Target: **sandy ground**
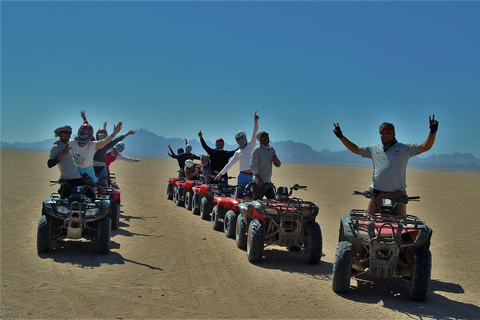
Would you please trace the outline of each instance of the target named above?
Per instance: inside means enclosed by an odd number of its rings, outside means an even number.
[[[210,224],[166,199],[166,179],[174,174],[177,162],[172,159],[147,158],[138,163],[116,162],[112,166],[122,190],[122,210],[120,230],[112,232],[112,252],[107,255],[96,255],[93,243],[85,241],[62,241],[52,253],[38,255],[36,251],[36,231],[42,200],[57,189],[49,184],[49,180],[58,178],[58,169],[46,167],[48,152],[1,150],[1,318],[6,319],[151,319],[193,318],[294,319],[326,318],[371,319],[480,318],[480,261],[478,253],[480,244],[480,173],[408,169],[409,196],[420,195],[421,201],[408,204],[409,213],[420,215],[434,231],[431,249],[433,257],[431,292],[426,303],[418,303],[408,300],[408,284],[400,280],[367,282],[352,281],[352,290],[346,295],[336,295],[331,288],[332,265],[338,237],[339,219],[348,213],[351,208],[365,208],[367,199],[351,195],[353,190],[368,189],[372,168],[366,167],[325,166],[286,163],[273,172],[276,185],[290,186],[296,183],[308,186],[308,191],[298,191],[297,196],[314,202],[321,208],[317,220],[323,231],[323,257],[319,265],[307,265],[298,254],[275,247],[266,249],[263,261],[255,265],[248,262],[246,252],[236,248],[235,241],[212,229]]]

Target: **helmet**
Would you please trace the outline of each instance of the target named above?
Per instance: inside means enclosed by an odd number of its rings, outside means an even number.
[[[79,127],[77,135],[78,139],[81,143],[86,143],[90,141],[93,137],[94,131],[93,127],[89,124],[88,123],[84,123]]]
[[[177,151],[178,154],[183,154],[184,153],[184,149],[182,148],[178,148]]]
[[[105,130],[107,129],[101,128],[97,130],[96,135],[96,141],[101,140],[107,137],[108,135],[107,131]]]
[[[225,144],[223,139],[222,138],[218,138],[216,141],[215,145],[217,150],[223,150]]]
[[[210,159],[209,155],[200,155],[200,159],[203,164],[207,163],[211,160]]]
[[[194,164],[193,160],[189,159],[185,161],[185,167],[187,168],[191,168],[196,165]]]
[[[235,139],[237,143],[238,143],[240,147],[244,147],[247,143],[247,137],[245,132],[243,131],[237,131],[237,133],[235,135]]]
[[[189,144],[187,144],[186,147],[186,153],[191,153],[192,149],[192,146]]]
[[[117,153],[121,153],[125,148],[125,144],[121,142],[119,144],[118,142],[115,146],[115,149]]]

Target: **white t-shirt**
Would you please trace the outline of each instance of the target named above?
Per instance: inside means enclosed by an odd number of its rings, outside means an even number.
[[[384,152],[382,144],[363,147],[359,148],[362,157],[368,158],[372,159],[374,168],[371,188],[379,190],[379,191],[390,192],[405,190],[406,186],[406,169],[409,158],[419,154],[419,144],[405,144],[398,142]]]
[[[82,147],[78,146],[78,141],[72,140],[69,144],[71,147],[71,152],[73,156],[74,161],[77,168],[87,168],[93,165],[93,158],[95,154],[97,141],[89,141],[86,145]]]

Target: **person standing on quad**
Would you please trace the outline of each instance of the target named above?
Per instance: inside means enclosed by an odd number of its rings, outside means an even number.
[[[107,185],[108,177],[108,173],[106,168],[105,159],[105,153],[128,136],[136,133],[134,130],[130,130],[127,134],[119,136],[111,141],[103,147],[96,151],[93,159],[93,163],[95,174],[98,179],[98,183],[102,185]],[[97,141],[104,139],[108,136],[107,129],[107,122],[104,122],[103,128],[99,128],[96,133],[95,137]],[[82,110],[81,115],[85,123],[89,124],[88,123],[84,110]]]
[[[59,137],[59,142],[54,144],[51,149],[49,158],[47,161],[47,165],[50,169],[58,164],[60,172],[60,180],[65,180],[68,184],[61,184],[59,193],[62,198],[67,197],[70,193],[69,185],[72,186],[84,186],[86,182],[75,165],[69,144],[69,140],[73,129],[70,126],[66,125],[61,127],[56,128],[54,132],[56,137]]]
[[[242,131],[238,131],[235,135],[235,139],[239,146],[239,148],[235,152],[223,169],[219,172],[215,178],[215,180],[219,180],[222,175],[226,174],[229,169],[238,161],[240,161],[239,168],[240,172],[237,178],[237,187],[235,192],[236,196],[242,196],[244,193],[244,189],[247,184],[252,180],[253,176],[252,171],[250,167],[250,163],[252,152],[255,146],[256,140],[256,136],[258,129],[258,121],[259,117],[255,111],[254,120],[254,127],[251,139],[248,142],[246,133]]]
[[[113,133],[100,141],[92,141],[94,129],[90,124],[86,123],[82,124],[78,130],[77,139],[72,141],[71,150],[75,164],[80,173],[87,173],[95,183],[99,180],[95,175],[93,164],[93,159],[95,152],[103,147],[113,140],[113,138],[122,130],[122,122],[119,122],[114,128]]]
[[[175,154],[171,148],[169,144],[168,147],[170,151],[168,154],[171,157],[177,159],[179,167],[179,177],[185,177],[184,171],[185,163],[186,160],[200,160],[200,157],[192,153],[192,146],[188,143],[187,139],[185,139],[186,147],[185,146],[186,152],[184,153],[182,148],[178,148],[178,154]]]
[[[217,138],[215,145],[216,149],[213,149],[208,146],[203,138],[203,134],[201,129],[198,134],[202,146],[207,153],[210,157],[212,173],[218,175],[228,162],[229,160],[234,154],[238,149],[231,151],[227,151],[223,149],[225,144],[222,138]],[[223,178],[228,179],[228,175],[226,172],[223,176]]]
[[[382,144],[359,147],[344,136],[338,123],[334,123],[334,134],[338,137],[348,150],[363,157],[372,159],[373,165],[373,175],[371,189],[375,196],[369,202],[367,209],[367,214],[371,215],[379,211],[379,206],[385,198],[390,199],[395,204],[400,198],[406,196],[406,169],[409,158],[430,150],[434,144],[438,127],[438,122],[433,114],[433,118],[429,116],[430,132],[425,142],[420,144],[407,144],[401,143],[396,140],[394,124],[386,122],[380,125],[379,132]],[[406,218],[406,203],[400,203],[397,209],[397,214]]]
[[[271,184],[272,170],[272,164],[279,168],[281,164],[273,147],[269,146],[269,136],[267,132],[263,131],[258,131],[256,135],[257,140],[259,140],[260,144],[254,148],[251,155],[250,168],[254,175],[253,182],[254,180],[253,189],[253,197],[255,200],[262,199],[265,195],[267,199],[271,199],[275,198],[273,187],[267,184]]]

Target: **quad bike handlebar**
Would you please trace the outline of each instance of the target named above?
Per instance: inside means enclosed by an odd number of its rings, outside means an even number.
[[[354,191],[353,195],[361,195],[367,198],[375,198],[375,194],[373,191],[369,190],[361,192],[362,191]],[[420,200],[420,196],[410,196],[412,197],[406,196],[402,196],[399,200],[399,202],[406,203],[408,203],[408,201],[418,201]]]

